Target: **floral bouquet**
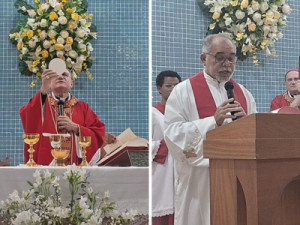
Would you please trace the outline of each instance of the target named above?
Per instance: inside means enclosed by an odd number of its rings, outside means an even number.
[[[55,176],[54,172],[50,173],[47,169],[42,174],[38,169],[33,175],[36,179],[35,183],[29,182],[30,188],[28,191],[23,191],[21,195],[16,191],[9,195],[8,199],[2,202],[2,206],[0,218],[0,224],[11,225],[20,225],[24,224],[37,225],[95,225],[104,224],[104,221],[112,225],[130,224],[138,212],[131,210],[121,214],[115,210],[115,203],[109,201],[109,193],[105,192],[104,197],[99,201],[98,195],[89,187],[87,187],[87,180],[88,176],[85,170],[77,166],[73,165],[68,167],[67,171],[64,173],[63,178],[68,181],[70,193],[70,201],[68,205],[62,204],[60,188],[59,182],[60,178]]]
[[[278,39],[282,38],[281,28],[286,27],[286,15],[292,11],[286,1],[288,0],[209,0],[198,0],[201,8],[205,11],[209,13],[211,17],[211,21],[208,28],[208,34],[224,32],[229,34],[237,47],[237,55],[240,60],[244,60],[250,55],[252,55],[254,64],[258,64],[256,53],[259,50],[264,50],[266,54],[276,56],[274,44]]]
[[[89,21],[93,18],[93,14],[87,14],[87,0],[47,0],[43,3],[38,0],[34,0],[35,6],[28,5],[25,0],[16,0],[15,5],[19,13],[23,14],[25,18],[18,21],[18,26],[10,31],[9,37],[12,43],[16,45],[20,57],[19,68],[22,75],[29,76],[35,75],[36,79],[29,85],[33,87],[41,75],[44,69],[48,68],[49,62],[54,58],[62,58],[66,63],[67,67],[72,73],[73,78],[77,78],[77,76],[81,71],[85,71],[90,79],[93,79],[92,75],[88,69],[92,66],[93,57],[90,55],[93,50],[91,40],[96,37],[97,30],[95,25]]]

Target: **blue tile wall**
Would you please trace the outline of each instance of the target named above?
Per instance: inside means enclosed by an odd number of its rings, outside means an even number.
[[[152,103],[159,101],[160,97],[155,86],[155,79],[158,73],[163,70],[175,70],[185,79],[197,73],[203,69],[200,59],[201,49],[201,41],[205,36],[208,24],[208,19],[199,8],[196,0],[156,0],[152,2],[152,87]],[[260,61],[258,66],[253,65],[251,57],[242,62],[237,62],[234,78],[249,89],[255,98],[259,112],[265,112],[269,111],[270,103],[275,96],[282,93],[285,89],[284,80],[284,76],[287,70],[291,68],[298,68],[298,58],[300,54],[300,31],[298,31],[300,20],[299,14],[300,4],[299,0],[290,0],[286,2],[292,7],[292,11],[287,17],[288,21],[286,27],[282,29],[283,34],[283,38],[275,43],[275,47],[278,57],[266,56],[264,52],[259,53],[258,56]]]
[[[135,134],[148,139],[148,107],[149,103],[148,88],[149,55],[148,38],[149,34],[148,21],[148,1],[132,0],[88,0],[88,13],[94,14],[93,22],[97,25],[98,37],[93,43],[95,60],[91,70],[95,79],[92,81],[88,79],[85,73],[81,73],[72,91],[75,96],[88,103],[106,125],[107,131],[117,135],[127,128],[131,128]],[[17,19],[21,16],[14,7],[14,1],[8,1],[0,0],[0,46],[0,129],[0,160],[10,156],[12,165],[23,163],[23,142],[22,137],[23,131],[18,111],[40,87],[40,81],[33,89],[28,86],[34,78],[25,77],[18,72],[18,58],[16,49],[10,42],[8,36],[10,29],[15,27]],[[27,0],[31,5],[34,0]]]

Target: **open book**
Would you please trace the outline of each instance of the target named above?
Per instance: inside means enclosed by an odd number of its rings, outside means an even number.
[[[103,147],[102,152],[102,157],[100,161],[99,160],[98,165],[104,165],[108,163],[109,161],[113,160],[118,157],[127,150],[148,150],[148,145],[149,145],[147,140],[143,138],[141,138],[135,135],[130,128],[128,128],[124,131],[116,138],[117,140],[115,143],[109,144]]]

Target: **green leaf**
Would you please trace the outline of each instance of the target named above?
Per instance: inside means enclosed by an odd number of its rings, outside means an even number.
[[[14,5],[18,12],[24,15],[28,15],[27,10],[34,9],[35,9],[35,8],[28,4],[26,4],[28,3],[22,0],[16,0],[15,4]],[[20,8],[22,8],[25,7],[26,9],[26,11],[24,11]]]

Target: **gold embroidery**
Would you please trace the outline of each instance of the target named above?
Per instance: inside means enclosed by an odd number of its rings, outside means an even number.
[[[66,165],[69,165],[73,164],[73,139],[74,135],[72,131],[71,136],[71,137],[63,139],[61,148],[65,150],[69,150],[71,154],[69,154],[68,158],[64,160]],[[66,133],[66,131],[61,131],[57,129],[57,119],[59,115],[58,106],[58,102],[53,98],[51,94],[48,94],[48,99],[51,110],[51,112],[52,118],[56,128],[57,133]],[[74,106],[78,101],[78,99],[73,96],[71,96],[71,99],[65,102],[64,108],[64,112],[66,116],[70,118],[72,121],[72,106]],[[53,114],[54,111],[54,116]]]
[[[294,99],[289,96],[287,91],[285,91],[283,95],[284,99],[290,104],[292,103]]]
[[[196,154],[194,149],[190,149],[188,150],[184,150],[183,153],[185,154],[186,158],[190,158],[195,157],[198,155]]]

